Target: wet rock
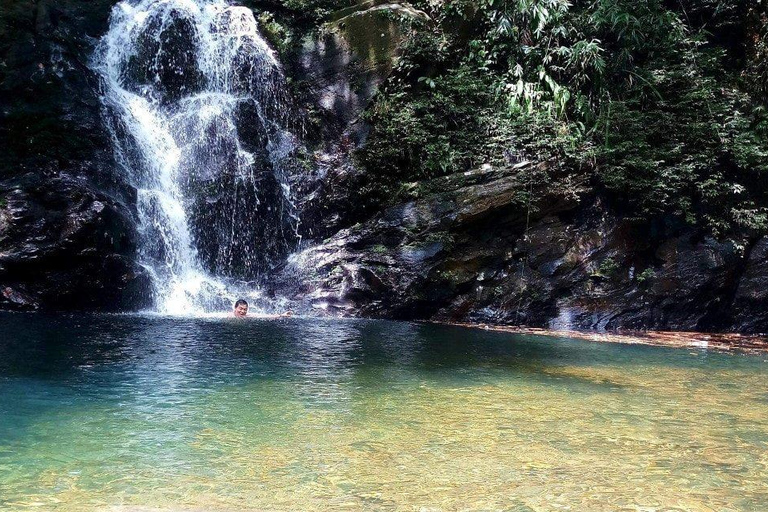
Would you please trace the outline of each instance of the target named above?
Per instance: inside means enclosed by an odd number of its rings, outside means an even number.
[[[483,269],[488,270],[484,276],[497,275],[499,269],[487,267],[496,265],[498,256],[507,252],[506,237],[519,236],[524,227],[526,217],[525,202],[519,200],[520,192],[526,188],[520,176],[530,171],[531,165],[511,168],[504,173],[485,173],[483,178],[468,181],[456,180],[451,189],[445,179],[439,178],[434,186],[443,192],[389,208],[365,223],[344,229],[325,241],[306,250],[296,258],[285,272],[292,276],[299,274],[305,286],[296,292],[296,297],[309,300],[313,304],[345,304],[344,314],[407,317],[430,316],[448,301],[472,287]],[[572,207],[575,201],[555,200],[552,195],[543,190],[535,208],[542,213]],[[503,236],[480,236],[490,225],[498,227]]]
[[[136,249],[132,233],[132,219],[125,207],[103,194],[90,190],[77,180],[66,177],[59,177],[38,185],[32,192],[19,187],[9,190],[0,189],[6,202],[1,210],[4,221],[0,230],[0,288],[7,291],[3,294],[11,308],[82,309],[118,310],[146,305],[148,279],[145,272],[131,259]]]
[[[113,1],[74,2],[41,0],[33,3],[13,0],[2,5],[0,29],[0,172],[0,309],[117,309],[141,306],[147,295],[146,274],[134,264],[133,222],[130,208],[131,192],[117,175],[109,135],[102,123],[98,79],[88,66],[94,43],[106,28]]]
[[[701,236],[693,228],[650,234],[646,227],[614,215],[609,203],[586,185],[534,187],[530,211],[525,200],[526,175],[537,168],[529,163],[503,170],[477,171],[461,178],[452,175],[419,185],[423,197],[389,208],[365,222],[348,227],[299,255],[292,263],[291,275],[299,275],[303,286],[293,290],[295,299],[329,315],[354,315],[537,326],[565,329],[591,329],[764,330],[766,302],[763,283],[768,257],[768,240],[759,241],[746,259],[733,244]]]
[[[134,92],[140,94],[148,86],[161,93],[164,101],[172,101],[200,90],[203,85],[203,76],[198,68],[195,41],[198,36],[193,21],[189,19],[189,14],[180,9],[171,8],[166,11],[161,11],[148,21],[146,28],[137,38],[136,51],[125,67],[124,74],[130,79],[125,82],[135,84]]]
[[[0,302],[4,307],[5,309],[12,310],[34,310],[38,308],[38,305],[32,297],[19,290],[13,288],[9,286],[5,286],[0,292],[1,297]]]
[[[732,309],[733,313],[733,328],[747,332],[768,332],[768,237],[761,237],[753,246],[745,256],[744,269],[735,291]]]

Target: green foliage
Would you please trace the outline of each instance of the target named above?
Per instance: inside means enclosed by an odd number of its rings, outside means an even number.
[[[294,39],[294,34],[287,27],[276,20],[273,14],[269,12],[264,12],[259,15],[258,20],[261,33],[274,48],[281,54],[286,53]]]
[[[642,287],[647,286],[655,277],[655,270],[649,267],[645,269],[636,276],[636,280],[638,284]]]
[[[592,272],[591,276],[597,278],[608,279],[616,277],[620,271],[620,267],[619,263],[615,261],[612,257],[608,257],[600,263],[597,269]]]
[[[400,183],[427,179],[468,170],[484,164],[505,165],[512,159],[553,159],[578,166],[578,161],[590,155],[577,125],[537,111],[524,115],[510,113],[497,93],[497,77],[465,61],[446,71],[440,69],[452,64],[448,41],[437,32],[424,31],[410,41],[385,91],[362,117],[375,128],[366,145],[357,154],[358,162],[368,169],[372,188],[379,187],[387,191],[385,195],[394,198]]]
[[[593,0],[581,3],[564,0],[448,0],[440,4],[425,1],[421,6],[435,20],[406,46],[396,72],[365,118],[374,126],[368,145],[357,155],[370,174],[394,191],[399,183],[459,172],[486,162],[501,166],[511,158],[551,159],[574,175],[589,175],[619,211],[644,223],[658,217],[673,217],[724,237],[768,232],[768,85],[768,28],[763,2],[698,0]]]
[[[376,135],[361,153],[361,162],[395,179],[423,179],[466,169],[481,163],[489,151],[483,140],[493,128],[486,116],[490,102],[488,87],[482,80],[467,79],[462,73],[428,80],[432,83],[424,84],[428,91],[400,92],[386,96],[376,103],[364,116],[376,127]]]
[[[298,18],[305,19],[310,22],[316,22],[327,19],[331,12],[349,6],[352,2],[345,0],[278,0],[276,1],[282,8],[291,13]]]
[[[689,66],[659,70],[653,75],[660,98],[634,98],[612,102],[610,110],[601,119],[603,136],[598,157],[600,180],[607,189],[618,196],[621,202],[643,218],[668,212],[709,229],[715,234],[724,235],[733,227],[761,230],[768,227],[753,216],[747,223],[745,212],[754,211],[756,202],[766,204],[765,178],[768,174],[768,166],[766,138],[750,127],[752,117],[744,114],[750,110],[749,98],[733,90],[721,88],[713,78],[705,76]]]
[[[752,43],[747,50],[749,58],[748,64],[742,75],[746,85],[764,104],[768,104],[768,23],[766,14],[764,12],[762,18],[753,22],[751,29],[750,38]],[[765,109],[761,113],[765,118]]]

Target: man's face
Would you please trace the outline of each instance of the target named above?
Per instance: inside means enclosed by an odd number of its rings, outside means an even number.
[[[248,306],[245,304],[240,304],[235,307],[234,311],[234,315],[239,318],[242,318],[246,316],[248,311]]]

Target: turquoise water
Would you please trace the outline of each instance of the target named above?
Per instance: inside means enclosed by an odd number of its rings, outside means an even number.
[[[180,319],[140,316],[53,316],[0,314],[0,510],[516,510],[636,510],[765,510],[768,498],[768,355],[723,354],[698,350],[606,344],[568,339],[514,335],[462,328],[380,321],[297,319]]]

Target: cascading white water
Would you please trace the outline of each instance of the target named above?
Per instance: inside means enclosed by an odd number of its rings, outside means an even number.
[[[100,41],[92,64],[103,79],[103,101],[118,160],[130,185],[135,187],[140,239],[140,260],[153,276],[156,308],[163,313],[184,314],[220,310],[240,295],[258,299],[256,279],[295,245],[297,219],[291,195],[291,158],[299,143],[289,129],[290,115],[280,65],[260,35],[252,12],[247,8],[228,5],[224,0],[131,0],[118,3],[112,11],[109,31]]]

